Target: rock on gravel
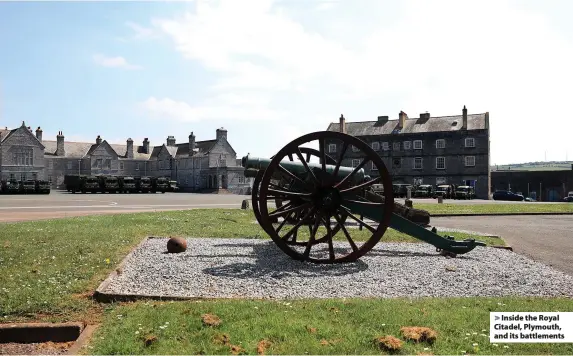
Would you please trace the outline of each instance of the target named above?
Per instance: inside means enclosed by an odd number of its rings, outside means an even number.
[[[446,258],[438,254],[433,246],[425,243],[380,243],[371,251],[356,262],[343,264],[321,265],[296,261],[285,254],[270,240],[249,239],[187,238],[188,250],[179,254],[166,254],[166,238],[151,238],[144,242],[127,260],[120,273],[101,292],[106,294],[160,296],[166,297],[243,298],[294,298],[383,297],[422,297],[426,296],[447,297],[470,296],[573,296],[573,278],[552,268],[506,250],[486,247],[478,247],[469,253],[453,258]]]

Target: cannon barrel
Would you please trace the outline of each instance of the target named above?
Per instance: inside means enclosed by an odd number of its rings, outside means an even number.
[[[251,157],[248,155],[243,157],[241,161],[242,165],[245,169],[245,177],[255,177],[258,171],[268,169],[266,168],[270,165],[271,159],[256,157]],[[297,176],[304,175],[308,173],[304,165],[301,162],[287,161],[281,161],[280,165],[293,174]],[[360,168],[350,179],[350,181],[356,184],[363,182],[370,177],[366,175],[364,169]],[[355,168],[347,167],[341,165],[337,173],[337,177],[340,181],[353,172]],[[308,165],[315,175],[319,175],[322,171],[322,164],[310,162],[306,164]],[[331,175],[333,174],[336,167],[335,165],[325,164],[326,172]]]

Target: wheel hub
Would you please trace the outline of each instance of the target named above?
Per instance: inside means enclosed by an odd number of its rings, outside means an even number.
[[[314,202],[319,209],[324,212],[331,214],[337,211],[341,204],[341,197],[338,189],[331,187],[322,187],[318,188],[315,194]]]

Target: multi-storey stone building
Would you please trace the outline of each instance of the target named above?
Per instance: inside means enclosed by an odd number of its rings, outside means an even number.
[[[489,112],[478,114],[468,114],[465,105],[461,115],[433,117],[428,113],[420,114],[420,118],[408,118],[406,113],[400,112],[397,120],[389,120],[388,116],[379,116],[376,121],[347,122],[342,115],[338,123],[331,123],[326,130],[343,132],[359,138],[370,145],[382,158],[391,175],[394,183],[423,184],[437,185],[442,184],[471,185],[475,186],[476,196],[481,199],[489,199],[491,190]],[[349,149],[343,164],[356,167],[361,161],[360,152]],[[341,148],[335,142],[329,142],[327,152],[334,157]],[[371,176],[379,175],[370,165],[364,168]]]
[[[209,189],[225,189],[237,193],[244,193],[250,185],[250,180],[245,178],[244,171],[234,150],[227,140],[227,130],[221,128],[216,130],[216,139],[197,142],[192,131],[187,142],[178,144],[173,136],[167,137],[166,142],[159,146],[152,146],[146,137],[140,145],[136,145],[131,138],[127,139],[125,145],[111,144],[98,135],[94,142],[66,142],[63,132],[59,132],[55,140],[44,140],[41,128],[37,128],[35,132],[23,122],[21,126],[15,129],[0,129],[0,178],[5,179],[42,179],[49,180],[54,188],[62,188],[65,174],[79,174],[96,175],[101,174],[135,176],[165,176],[177,181],[183,190],[194,191]]]

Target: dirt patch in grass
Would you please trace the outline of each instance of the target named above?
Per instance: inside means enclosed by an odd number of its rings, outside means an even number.
[[[400,330],[404,338],[416,342],[427,342],[431,344],[434,343],[437,337],[437,332],[431,328],[425,327],[402,327]]]
[[[204,314],[200,317],[202,317],[202,321],[205,326],[211,327],[215,327],[220,325],[221,324],[221,320],[218,316],[211,314]]]
[[[403,341],[395,337],[390,335],[387,335],[383,337],[379,337],[375,339],[375,342],[379,349],[383,351],[395,352],[401,349],[403,344]]]

